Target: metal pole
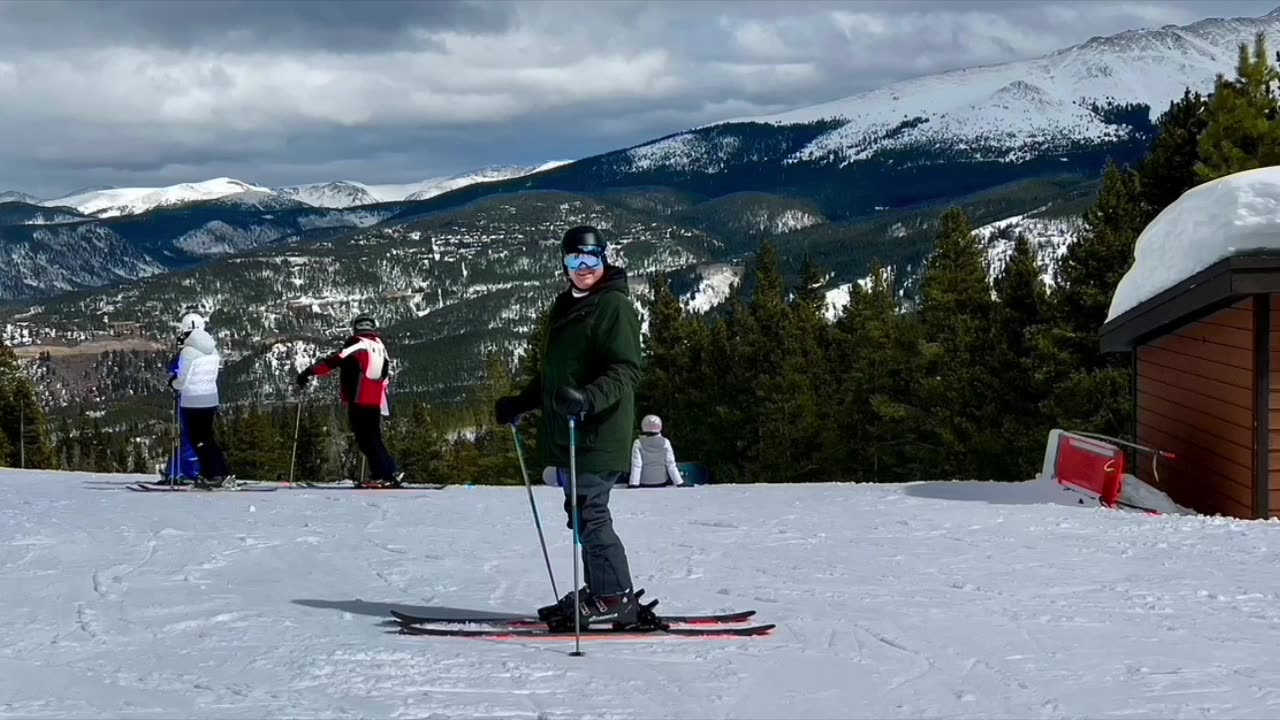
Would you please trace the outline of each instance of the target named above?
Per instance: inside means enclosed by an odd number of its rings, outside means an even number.
[[[173,421],[172,428],[173,428],[172,461],[168,473],[168,484],[173,485],[177,485],[177,477],[179,462],[180,446],[181,442],[180,439],[179,396],[175,392],[174,397]]]
[[[581,610],[580,606],[581,594],[578,590],[579,586],[579,570],[580,548],[579,519],[577,503],[576,478],[576,427],[575,418],[570,417],[569,421],[570,439],[570,485],[574,540],[573,547],[573,555],[575,614],[575,651],[570,655],[575,656],[583,656],[580,645],[581,633]]]
[[[25,402],[20,400],[20,436],[19,440],[20,444],[20,467],[25,469]]]
[[[544,559],[553,590],[553,602],[558,603],[560,598],[549,559],[549,555],[531,487],[531,483],[526,466],[522,446],[516,426],[512,423],[511,427],[521,468],[523,478],[532,512]]]
[[[292,449],[288,484],[293,485],[296,458],[296,454],[300,429],[300,423],[303,406],[303,399],[299,398],[298,403]]]

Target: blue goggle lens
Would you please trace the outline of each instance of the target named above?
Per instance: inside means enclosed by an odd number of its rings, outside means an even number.
[[[578,252],[565,255],[563,261],[566,268],[571,271],[575,271],[584,269],[593,270],[600,269],[603,265],[603,259],[600,254],[589,252]]]

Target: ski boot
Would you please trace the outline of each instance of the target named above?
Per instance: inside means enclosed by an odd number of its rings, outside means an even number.
[[[561,618],[567,618],[571,623],[574,615],[575,595],[581,595],[584,602],[589,593],[585,587],[575,592],[571,592],[562,597],[557,603],[538,608],[537,613],[539,619],[548,622]]]
[[[223,476],[210,478],[199,477],[194,483],[194,487],[205,490],[234,490],[238,488],[238,484],[234,475]]]
[[[628,591],[616,596],[598,597],[588,591],[584,590],[579,598],[580,610],[578,625],[584,628],[589,626],[609,624],[616,629],[633,628],[637,626],[638,604],[632,592]],[[572,631],[575,625],[573,595],[569,594],[566,611],[547,619],[548,628],[552,631]]]

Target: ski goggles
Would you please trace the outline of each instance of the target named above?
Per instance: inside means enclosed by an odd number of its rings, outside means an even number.
[[[577,252],[565,254],[563,258],[563,262],[567,270],[571,272],[582,270],[597,270],[603,267],[604,261],[602,252],[596,251],[591,251],[584,249]]]

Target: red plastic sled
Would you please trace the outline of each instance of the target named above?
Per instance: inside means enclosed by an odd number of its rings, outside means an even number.
[[[1125,480],[1134,477],[1127,473],[1127,457],[1122,445],[1151,455],[1153,476],[1158,483],[1159,476],[1156,464],[1158,458],[1174,459],[1173,454],[1107,436],[1056,429],[1050,432],[1042,473],[1063,487],[1097,499],[1102,506],[1114,509],[1125,507],[1159,515],[1156,511],[1121,502]]]

